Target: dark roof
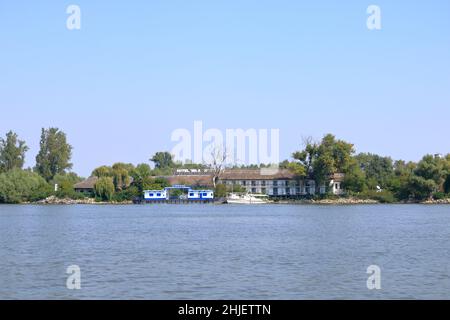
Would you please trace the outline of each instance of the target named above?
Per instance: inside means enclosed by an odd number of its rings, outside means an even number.
[[[227,169],[220,175],[220,180],[281,180],[285,179],[288,180],[292,179],[296,176],[287,169],[278,169],[274,170],[270,169]],[[181,175],[165,176],[164,178],[172,185],[176,184],[180,185],[201,186],[212,186],[212,174],[197,174],[195,175]]]
[[[212,179],[212,175],[208,175],[206,174],[204,175],[180,175],[168,176],[164,177],[168,181],[170,185],[177,185],[198,186],[212,186],[213,184]]]
[[[94,186],[98,179],[98,177],[94,176],[92,176],[87,179],[74,185],[74,189],[94,189]]]
[[[275,180],[292,179],[296,176],[293,173],[286,169],[266,169],[233,169],[225,170],[223,174],[221,175],[220,179],[225,180]]]

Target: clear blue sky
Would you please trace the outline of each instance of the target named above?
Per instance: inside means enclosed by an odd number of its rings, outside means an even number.
[[[206,128],[280,128],[282,158],[288,158],[292,151],[301,148],[301,136],[320,137],[329,132],[355,144],[358,151],[376,153],[409,160],[417,160],[425,153],[450,153],[448,127],[450,116],[450,4],[449,0],[415,1],[347,1],[241,0],[213,1],[209,0],[97,1],[18,1],[0,1],[0,134],[13,129],[28,143],[27,165],[32,167],[37,152],[41,127],[57,126],[65,131],[73,148],[74,171],[86,176],[94,167],[119,161],[135,163],[145,162],[157,150],[172,150],[170,135],[175,128],[192,128],[194,120],[202,120]],[[82,14],[82,28],[78,31],[66,30],[66,7],[70,4],[79,4]],[[369,31],[366,26],[366,9],[371,4],[380,5],[382,12],[382,31]]]

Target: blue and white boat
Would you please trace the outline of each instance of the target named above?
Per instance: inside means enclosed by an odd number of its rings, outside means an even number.
[[[163,201],[170,200],[169,198],[170,194],[170,190],[175,189],[183,189],[187,191],[187,196],[185,195],[180,196],[180,200],[186,199],[189,201],[208,201],[214,200],[214,190],[194,190],[189,187],[178,185],[171,187],[167,187],[162,190],[145,190],[143,197],[144,201]]]
[[[214,192],[211,190],[192,190],[192,189],[188,191],[188,200],[210,200],[214,199]]]
[[[167,198],[167,191],[165,190],[145,190],[144,193],[144,200],[148,201],[152,201],[157,200],[159,201],[168,199]]]

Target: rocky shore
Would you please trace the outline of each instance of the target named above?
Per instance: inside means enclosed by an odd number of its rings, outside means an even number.
[[[379,204],[380,202],[376,200],[369,199],[347,198],[335,198],[337,199],[305,200],[281,200],[273,203],[276,204],[301,204],[312,205],[310,204],[319,205],[356,205]],[[77,199],[63,198],[58,198],[54,196],[51,196],[45,199],[30,203],[28,204],[49,205],[75,205],[79,204],[98,205],[124,205],[133,204],[133,201],[115,202],[99,202],[92,198]],[[400,202],[400,204],[426,204],[430,205],[437,204],[450,204],[450,198],[445,199],[435,200],[428,200],[421,202]],[[218,204],[224,203],[219,201],[215,203]]]
[[[450,198],[446,198],[448,199],[431,200],[427,200],[421,203],[426,204],[450,204]]]
[[[335,199],[307,200],[282,200],[277,203],[282,204],[307,204],[328,205],[349,205],[372,204],[379,204],[380,202],[376,200],[367,199],[347,198],[339,198]]]
[[[41,200],[32,203],[32,204],[47,205],[74,205],[78,204],[101,205],[110,205],[112,204],[117,205],[132,204],[132,201],[118,202],[99,202],[92,198],[77,199],[63,198],[58,198],[54,196],[51,196]]]

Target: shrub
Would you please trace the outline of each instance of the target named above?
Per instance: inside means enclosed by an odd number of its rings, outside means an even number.
[[[358,195],[360,196],[357,197],[364,199],[369,199],[378,201],[381,203],[392,203],[396,201],[396,199],[394,195],[391,191],[385,190],[384,190],[380,192],[373,190],[368,190]]]
[[[19,203],[27,201],[34,201],[46,198],[51,192],[51,187],[44,179],[34,172],[18,169],[14,169],[0,175],[0,203]]]
[[[215,197],[219,198],[228,196],[227,195],[227,187],[223,184],[217,184],[215,190]]]
[[[140,195],[139,189],[137,187],[133,186],[130,187],[124,190],[116,192],[113,196],[111,200],[118,202],[121,202],[128,201],[132,200]]]
[[[114,193],[115,188],[112,177],[102,177],[98,179],[98,180],[95,184],[94,189],[96,197],[102,200],[107,201],[112,200]]]
[[[447,198],[447,195],[443,192],[435,192],[433,195],[433,199],[437,200],[441,200]]]
[[[81,199],[85,196],[81,194],[74,191],[74,185],[82,180],[82,179],[72,172],[68,174],[60,174],[56,175],[52,181],[52,185],[56,184],[58,185],[58,189],[55,195],[59,198]]]

